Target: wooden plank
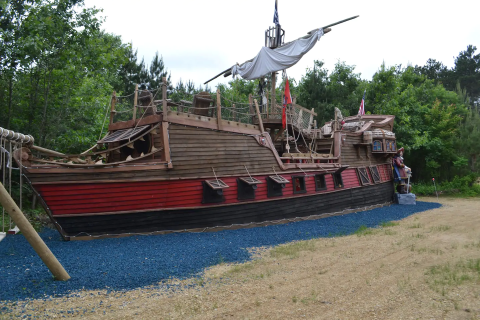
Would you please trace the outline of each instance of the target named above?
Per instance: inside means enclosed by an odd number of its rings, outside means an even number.
[[[334,212],[347,207],[355,208],[360,206],[351,198],[352,192],[349,190],[326,194],[316,195],[308,199],[300,197],[278,201],[268,201],[257,203],[245,203],[227,206],[207,207],[195,209],[183,209],[168,211],[156,211],[109,215],[98,216],[57,218],[57,220],[68,233],[73,235],[83,231],[90,233],[114,232],[125,228],[131,232],[159,230],[163,228],[170,229],[187,229],[191,227],[203,227],[260,221],[271,220],[281,218],[292,218],[327,212]],[[384,202],[391,201],[391,195],[387,193],[382,193],[382,198],[362,200],[362,206],[371,202]],[[358,191],[359,199],[375,190],[365,186]],[[385,189],[389,189],[393,190],[393,186]],[[316,209],[312,212],[312,207]]]
[[[182,125],[197,127],[212,129],[217,130],[218,126],[216,122],[205,121],[197,120],[193,118],[189,118],[177,115],[170,113],[169,116],[169,122]],[[245,134],[259,134],[258,128],[255,128],[254,126],[246,124],[238,123],[231,121],[222,120],[222,130],[227,131]]]

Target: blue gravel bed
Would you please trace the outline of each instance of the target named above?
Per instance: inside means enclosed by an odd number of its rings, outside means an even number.
[[[416,213],[440,207],[439,203],[417,202],[416,206],[393,205],[366,211],[314,220],[246,229],[199,233],[180,233],[150,236],[134,236],[122,238],[85,241],[63,241],[55,230],[45,230],[39,234],[72,278],[66,282],[54,281],[50,272],[22,235],[8,236],[0,243],[0,300],[12,301],[17,300],[47,298],[67,294],[81,289],[92,290],[128,290],[156,284],[170,278],[183,279],[198,275],[204,268],[223,262],[245,262],[251,258],[246,248],[277,245],[297,240],[305,240],[315,238],[351,234],[361,226],[376,227],[383,222],[402,219]]]

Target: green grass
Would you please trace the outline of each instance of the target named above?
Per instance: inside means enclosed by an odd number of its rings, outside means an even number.
[[[298,257],[301,251],[315,251],[315,244],[311,239],[306,241],[299,241],[283,245],[278,246],[273,248],[270,252],[271,257],[278,258],[284,256],[292,258]]]

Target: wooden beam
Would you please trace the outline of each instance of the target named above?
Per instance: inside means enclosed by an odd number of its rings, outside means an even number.
[[[272,72],[272,78],[271,97],[271,103],[270,112],[272,112],[273,113],[275,105],[276,105],[276,94],[275,90],[276,84],[276,72]],[[267,119],[269,116],[268,103],[267,106]]]
[[[221,98],[220,91],[221,90],[217,89],[217,126],[218,130],[222,130],[222,126],[221,109]]]
[[[57,281],[58,280],[65,281],[71,278],[50,250],[43,241],[11,197],[10,196],[4,187],[0,182],[0,202],[15,223],[22,232],[22,233],[41,259],[49,269]]]
[[[168,113],[167,93],[167,81],[166,77],[162,77],[162,103],[163,117],[163,121],[167,121]]]
[[[253,115],[254,113],[253,102],[253,98],[251,94],[249,94],[249,113]]]
[[[284,132],[286,130],[283,128],[281,128],[275,136],[273,140],[274,143]]]
[[[111,100],[111,104],[110,119],[110,124],[112,124],[115,113],[114,110],[115,112],[116,97],[116,93],[117,92],[113,91]]]
[[[169,126],[168,122],[163,122],[162,125],[162,135],[164,148],[165,158],[166,163],[167,161],[167,166],[169,169],[173,168],[172,161],[171,163],[170,151],[168,135],[168,126]]]
[[[132,118],[134,122],[136,120],[136,116],[138,101],[138,84],[136,84],[135,88],[134,99],[134,104],[133,116]]]
[[[259,126],[262,133],[264,132],[264,129],[262,120],[259,108],[258,103],[256,99],[254,99],[255,106],[258,119],[259,122]]]
[[[33,146],[30,146],[30,149],[36,150],[41,152],[47,154],[54,156],[62,157],[66,157],[67,155],[56,151],[44,148],[35,145],[31,145]]]

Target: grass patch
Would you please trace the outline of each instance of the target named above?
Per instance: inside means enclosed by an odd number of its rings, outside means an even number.
[[[437,231],[442,232],[447,231],[451,229],[451,226],[445,225],[441,225],[439,226],[430,227],[432,228],[429,230],[433,231]]]
[[[384,234],[387,235],[395,235],[398,233],[394,231],[389,229],[385,229],[387,230],[384,230]]]
[[[422,228],[423,226],[422,224],[418,223],[411,225],[408,226],[409,229]]]
[[[412,234],[412,237],[420,239],[422,239],[426,238],[426,236],[422,234],[418,233],[416,234]]]
[[[383,228],[398,226],[399,224],[398,222],[390,221],[386,222],[383,222],[379,225]]]
[[[361,236],[373,235],[373,234],[377,233],[377,230],[373,228],[369,228],[364,225],[361,226],[353,233],[360,237]]]
[[[315,244],[311,239],[306,241],[299,241],[283,245],[278,246],[273,248],[270,252],[271,257],[278,258],[284,256],[292,258],[298,257],[301,251],[315,251]]]
[[[249,262],[251,263],[238,264],[234,265],[230,270],[226,273],[231,275],[241,273],[252,270],[254,267],[254,262]]]
[[[425,253],[438,255],[442,255],[444,253],[441,249],[435,248],[434,249],[430,248],[423,247],[421,248],[415,249],[416,252],[421,253]]]
[[[469,259],[467,260],[462,260],[453,265],[449,263],[430,267],[426,273],[428,283],[432,289],[445,295],[446,287],[458,286],[468,282],[476,282],[480,281],[480,259]]]
[[[475,242],[469,243],[464,245],[464,248],[468,249],[469,248],[475,248],[480,249],[480,240],[479,242]]]

